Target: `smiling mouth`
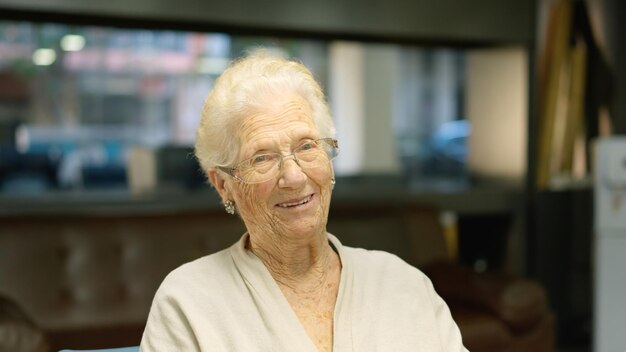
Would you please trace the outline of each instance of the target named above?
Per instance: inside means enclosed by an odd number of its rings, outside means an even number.
[[[313,197],[313,194],[311,194],[298,201],[293,202],[283,203],[277,204],[278,207],[285,208],[289,208],[298,206],[303,205],[309,202],[310,202]]]

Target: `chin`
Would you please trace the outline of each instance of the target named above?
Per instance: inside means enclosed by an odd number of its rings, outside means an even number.
[[[288,221],[283,220],[282,223],[283,227],[289,232],[300,235],[313,235],[326,232],[326,217],[327,213],[319,211],[314,214],[303,216],[297,219],[292,219],[292,221],[286,220]]]

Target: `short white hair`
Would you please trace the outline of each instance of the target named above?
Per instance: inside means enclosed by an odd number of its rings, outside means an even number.
[[[265,49],[257,49],[242,58],[233,62],[216,81],[214,86],[205,100],[200,123],[196,135],[195,154],[204,172],[219,167],[233,166],[239,151],[240,145],[235,133],[245,118],[262,109],[269,96],[280,94],[297,94],[306,100],[310,106],[315,127],[321,137],[335,137],[335,129],[323,91],[311,73],[302,63],[280,57]]]

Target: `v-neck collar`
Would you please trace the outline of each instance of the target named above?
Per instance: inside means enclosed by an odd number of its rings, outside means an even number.
[[[270,330],[276,329],[274,334],[280,346],[288,346],[290,350],[307,351],[315,352],[317,349],[286,298],[262,261],[250,251],[244,248],[249,236],[246,232],[241,238],[230,250],[231,255],[236,266],[243,278],[255,301],[258,301],[261,306],[257,306],[261,315],[268,314],[274,314],[280,316],[264,317],[266,324]],[[351,305],[348,298],[352,288],[353,273],[351,264],[344,252],[341,242],[334,236],[327,233],[328,239],[337,252],[342,265],[337,299],[335,305],[333,327],[334,331],[333,340],[333,351],[351,351],[353,345],[352,340]],[[280,326],[273,326],[272,321],[278,321]]]

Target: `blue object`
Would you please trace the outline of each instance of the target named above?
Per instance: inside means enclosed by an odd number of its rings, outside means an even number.
[[[71,350],[67,349],[59,351],[60,352],[139,352],[139,346],[134,346],[130,347],[116,348],[107,349],[87,350]]]
[[[434,134],[432,138],[432,144],[433,152],[439,157],[443,158],[462,164],[466,162],[467,158],[467,139],[469,138],[471,131],[469,121],[465,120],[454,120],[442,124]]]

